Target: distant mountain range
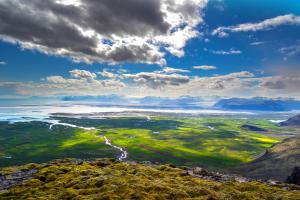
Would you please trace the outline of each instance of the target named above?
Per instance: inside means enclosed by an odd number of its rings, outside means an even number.
[[[63,101],[82,102],[91,102],[103,105],[128,106],[132,106],[153,107],[176,108],[199,109],[203,108],[204,107],[200,104],[204,101],[203,99],[199,97],[195,97],[185,96],[174,99],[170,98],[156,97],[148,96],[140,98],[136,98],[120,96],[116,95],[110,95],[108,96],[67,96],[62,98]]]
[[[246,99],[247,98],[230,98],[226,99],[221,97],[213,96],[215,97],[204,97],[182,96],[177,98],[157,97],[153,96],[139,97],[130,97],[118,95],[104,95],[102,96],[64,96],[42,97],[33,97],[25,99],[0,99],[0,105],[17,105],[46,104],[66,102],[71,103],[73,102],[78,103],[94,104],[99,105],[132,107],[155,108],[165,108],[198,109],[209,109],[228,110],[251,111],[283,111],[300,110],[300,100],[290,99],[275,99],[258,97]]]
[[[93,102],[99,104],[105,105],[128,106],[154,107],[175,108],[198,109],[211,109],[234,110],[243,110],[266,111],[283,111],[300,110],[300,101],[292,99],[274,99],[258,97],[249,99],[243,98],[238,98],[220,99],[220,97],[213,98],[209,99],[200,97],[184,96],[177,98],[169,98],[148,96],[140,98],[135,98],[116,95],[110,95],[108,96],[67,96],[62,98],[63,101],[88,102]],[[214,102],[210,105],[206,105],[208,101]]]
[[[268,111],[283,111],[300,110],[300,101],[299,101],[292,99],[273,99],[257,97],[258,98],[243,99],[245,98],[238,98],[222,99],[217,102],[214,106],[214,108],[230,110],[247,110]]]

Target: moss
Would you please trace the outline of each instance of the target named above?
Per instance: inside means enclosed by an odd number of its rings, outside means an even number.
[[[192,177],[186,174],[186,170],[180,169],[170,165],[150,166],[138,164],[121,163],[106,159],[93,162],[77,164],[73,162],[57,161],[41,168],[33,179],[26,181],[22,184],[11,189],[0,193],[0,199],[20,200],[25,199],[81,199],[148,199],[152,200],[177,199],[202,199],[221,200],[225,199],[232,200],[256,200],[260,199],[271,200],[295,200],[300,199],[300,191],[289,191],[276,187],[272,187],[256,181],[246,183],[230,182],[223,183],[205,180]]]

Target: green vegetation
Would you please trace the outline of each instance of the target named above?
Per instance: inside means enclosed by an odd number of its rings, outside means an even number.
[[[211,181],[193,177],[187,174],[185,170],[168,165],[160,165],[147,166],[139,164],[120,163],[111,160],[103,159],[87,163],[87,162],[78,164],[68,161],[56,161],[46,165],[38,166],[39,170],[32,179],[27,180],[20,185],[5,191],[0,192],[0,199],[6,200],[39,199],[58,199],[62,200],[69,199],[100,199],[104,200],[113,199],[139,199],[158,200],[171,199],[175,200],[180,199],[217,200],[281,200],[296,200],[300,199],[300,191],[292,191],[278,187],[273,187],[256,181],[241,183],[232,181],[223,183]],[[32,169],[32,164],[29,168]]]
[[[156,116],[149,120],[142,118],[116,118],[94,119],[61,118],[57,117],[61,122],[73,124],[85,127],[95,127],[100,130],[87,131],[82,129],[66,127],[58,125],[49,130],[49,124],[40,122],[22,123],[10,124],[4,123],[0,123],[0,166],[7,166],[32,162],[46,162],[53,159],[71,157],[87,159],[93,158],[116,157],[121,153],[117,150],[105,145],[103,136],[107,136],[111,140],[113,144],[125,148],[129,154],[129,160],[158,162],[163,163],[172,163],[178,165],[193,166],[198,165],[214,169],[222,169],[244,163],[252,160],[267,148],[281,140],[280,132],[282,128],[262,119],[239,119],[219,117],[185,117],[166,117]],[[260,133],[249,131],[241,130],[241,126],[246,123],[256,125],[269,130],[267,133]],[[12,156],[11,160],[6,156]]]
[[[36,162],[38,163],[47,162],[54,159],[70,157],[79,158],[116,157],[114,156],[120,152],[105,145],[103,137],[97,137],[98,131],[86,131],[81,129],[59,126],[54,127],[53,130],[49,130],[49,124],[40,122],[32,122],[30,123],[18,123],[14,124],[0,123],[0,166],[7,166],[25,164],[31,162]]]

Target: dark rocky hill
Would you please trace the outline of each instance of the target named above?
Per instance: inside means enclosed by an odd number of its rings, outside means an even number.
[[[300,114],[298,115],[297,115],[293,117],[292,117],[286,121],[280,123],[280,126],[287,126],[296,127],[300,127]]]
[[[236,172],[247,177],[258,179],[271,179],[281,181],[285,181],[292,173],[295,167],[300,166],[300,136],[286,139],[279,143],[274,145],[274,146],[265,152],[265,154],[260,157],[252,162],[246,164],[237,168]]]

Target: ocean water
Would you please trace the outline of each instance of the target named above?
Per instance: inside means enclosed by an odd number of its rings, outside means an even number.
[[[0,106],[0,121],[7,121],[11,123],[19,122],[42,121],[47,121],[53,114],[57,113],[69,115],[84,115],[84,117],[89,117],[89,115],[97,115],[101,118],[101,114],[114,113],[118,114],[119,113],[158,113],[181,114],[185,114],[198,115],[202,114],[215,115],[253,115],[256,113],[250,112],[227,111],[221,110],[207,110],[203,109],[199,110],[177,109],[153,109],[141,108],[119,107],[104,107],[88,105],[41,105],[43,106],[35,105],[28,106]]]

